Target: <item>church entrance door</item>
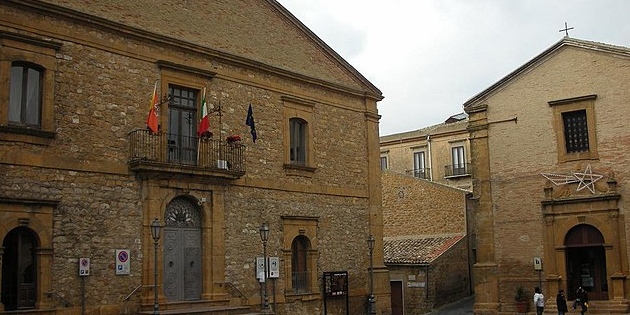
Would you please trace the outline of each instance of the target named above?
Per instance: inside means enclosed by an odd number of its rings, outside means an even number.
[[[165,218],[166,225],[164,237],[164,291],[165,295],[169,301],[196,300],[200,299],[202,286],[201,237],[200,215],[198,207],[190,201],[184,198],[176,198],[167,206]]]
[[[605,252],[604,247],[604,240],[602,234],[595,227],[586,224],[582,224],[570,229],[565,238],[568,296],[570,300],[575,298],[575,293],[580,286],[586,290],[588,295],[589,300],[608,300],[608,289]]]

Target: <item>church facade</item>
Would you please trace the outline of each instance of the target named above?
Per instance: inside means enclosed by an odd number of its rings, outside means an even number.
[[[383,262],[382,223],[377,102],[383,98],[380,91],[275,0],[212,2],[167,1],[149,5],[142,1],[109,1],[107,5],[84,5],[83,1],[30,1],[10,0],[0,3],[0,244],[1,265],[0,312],[51,314],[130,314],[138,311],[223,308],[226,314],[241,314],[269,307],[277,314],[331,314],[360,314],[368,307],[367,295],[374,292],[378,314],[389,314],[389,277]],[[336,283],[324,282],[327,272],[339,272]],[[367,241],[371,235],[377,241],[372,251]],[[210,128],[199,127],[206,118]]]
[[[579,286],[586,290],[592,310],[608,314],[627,314],[629,310],[628,218],[626,213],[630,208],[626,149],[630,144],[630,133],[625,126],[630,118],[627,108],[630,101],[629,85],[630,49],[622,47],[566,37],[464,104],[469,120],[473,177],[474,221],[476,252],[476,263],[474,267],[475,314],[513,314],[515,310],[515,294],[519,287],[524,288],[530,298],[536,286],[540,286],[546,298],[546,307],[551,313],[555,308],[555,296],[560,288],[565,290],[568,299],[572,301]]]

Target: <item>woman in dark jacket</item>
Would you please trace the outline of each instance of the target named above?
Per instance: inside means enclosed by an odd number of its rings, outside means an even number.
[[[568,312],[568,309],[566,300],[563,289],[560,289],[557,295],[556,301],[558,313],[558,315],[565,315],[566,312]]]

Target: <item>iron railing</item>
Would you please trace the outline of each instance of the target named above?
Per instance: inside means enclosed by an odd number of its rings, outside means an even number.
[[[430,179],[430,168],[421,168],[419,169],[407,170],[406,173],[408,175],[415,176],[413,177],[424,179]]]
[[[306,271],[302,272],[292,272],[292,284],[293,292],[296,293],[307,293],[308,291],[308,273],[309,272]]]
[[[177,166],[190,167],[198,169],[209,170],[241,175],[245,174],[245,146],[237,142],[220,141],[203,137],[186,136],[177,134],[161,133],[153,133],[145,129],[139,129],[129,132],[128,137],[130,146],[129,159],[129,164],[162,164],[168,166]]]
[[[445,177],[454,176],[461,176],[470,175],[471,169],[471,164],[469,163],[462,163],[460,164],[450,165],[446,165],[445,168]]]

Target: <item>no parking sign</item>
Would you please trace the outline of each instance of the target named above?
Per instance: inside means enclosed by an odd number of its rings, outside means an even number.
[[[130,251],[126,249],[121,249],[123,250],[116,250],[116,275],[129,275],[130,273]]]

